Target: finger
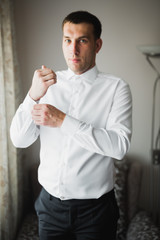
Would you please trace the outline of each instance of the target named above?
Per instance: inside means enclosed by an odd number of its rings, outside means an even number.
[[[33,119],[35,124],[38,125],[42,125],[42,122],[39,120],[35,120]]]
[[[34,120],[34,122],[40,122],[41,120],[41,118],[36,116],[32,116],[32,120]]]
[[[41,115],[35,115],[34,113],[30,114],[32,115],[32,119],[35,121],[40,121],[41,117]]]
[[[36,70],[35,73],[40,73],[42,75],[51,74],[49,73],[54,73],[55,74],[52,69],[48,68],[44,65],[43,64],[41,68]]]
[[[52,73],[51,74],[45,75],[43,78],[44,81],[52,80],[52,79],[56,80],[56,74]]]
[[[45,81],[45,85],[48,87],[56,83],[56,80],[54,79],[50,79],[52,80]]]
[[[55,72],[51,69],[47,68],[43,69],[40,70],[41,76],[45,76],[50,74],[54,74],[52,75],[56,76]]]
[[[32,116],[41,116],[41,110],[32,110],[31,112]]]
[[[48,68],[44,65],[43,64],[41,68],[43,69]]]
[[[33,110],[41,110],[43,106],[43,104],[36,104],[33,106]]]
[[[41,114],[44,110],[45,112],[49,107],[49,105],[47,104],[36,104],[33,106],[33,110],[37,110],[41,111]]]
[[[48,68],[43,68],[45,69],[40,69],[39,72],[40,72],[42,76],[44,76],[48,74],[51,74],[53,71],[52,70]]]

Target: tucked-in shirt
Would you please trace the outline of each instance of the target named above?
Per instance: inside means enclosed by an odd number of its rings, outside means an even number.
[[[10,133],[13,144],[17,147],[24,148],[30,146],[40,135],[40,163],[38,171],[38,178],[41,185],[52,195],[61,199],[85,199],[98,198],[113,189],[114,185],[114,163],[113,159],[122,159],[129,149],[131,136],[132,114],[132,104],[130,88],[126,82],[121,79],[111,75],[99,72],[96,66],[81,75],[75,75],[70,69],[63,71],[56,72],[57,78],[57,83],[49,87],[45,96],[40,99],[39,103],[52,105],[64,112],[66,116],[60,128],[53,128],[45,126],[37,126],[32,119],[31,112],[35,103],[28,94],[18,109],[13,119],[11,126]]]

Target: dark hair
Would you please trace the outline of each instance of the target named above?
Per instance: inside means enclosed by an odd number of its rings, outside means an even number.
[[[97,17],[90,13],[86,11],[75,11],[77,12],[73,12],[66,16],[62,23],[62,28],[63,28],[65,23],[70,22],[75,24],[84,23],[88,23],[93,25],[94,29],[94,35],[95,39],[99,39],[101,35],[102,30],[102,26],[100,21]]]

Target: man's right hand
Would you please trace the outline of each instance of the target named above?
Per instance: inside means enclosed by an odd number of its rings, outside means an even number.
[[[50,86],[56,83],[56,75],[53,70],[52,70],[48,68],[43,65],[42,64],[42,69],[39,69],[35,71],[33,78],[31,87],[29,93],[30,97],[35,101],[37,101],[42,97],[44,96],[47,91],[49,87]]]

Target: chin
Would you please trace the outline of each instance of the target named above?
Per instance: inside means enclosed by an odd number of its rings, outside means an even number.
[[[79,69],[71,66],[68,67],[76,74],[81,74],[83,72]]]

